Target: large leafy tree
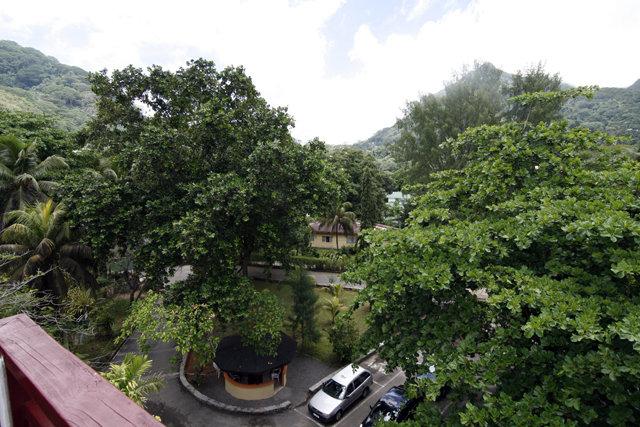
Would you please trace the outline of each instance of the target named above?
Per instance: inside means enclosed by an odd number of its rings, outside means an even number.
[[[54,171],[69,168],[64,159],[57,155],[52,155],[40,162],[38,158],[35,141],[26,143],[11,135],[0,136],[0,187],[3,191],[5,205],[4,212],[25,208],[25,204],[32,204],[45,201],[49,197],[45,194],[50,192],[58,183],[44,179]]]
[[[475,63],[472,70],[465,69],[445,86],[445,95],[440,97],[432,94],[422,96],[419,100],[407,102],[403,117],[397,120],[396,125],[400,132],[400,136],[398,140],[390,144],[391,151],[397,163],[404,169],[400,174],[408,184],[425,183],[431,179],[430,174],[440,171],[463,167],[470,153],[476,148],[471,144],[454,151],[442,145],[448,138],[455,138],[469,127],[485,124],[499,124],[500,115],[504,102],[500,94],[500,79],[502,72],[489,63]]]
[[[49,201],[32,206],[26,205],[24,210],[17,210],[6,214],[9,224],[0,235],[0,253],[15,255],[14,259],[3,267],[13,281],[19,281],[25,277],[38,276],[32,282],[31,288],[52,292],[59,300],[65,297],[72,279],[79,285],[83,287],[95,288],[97,284],[95,279],[87,269],[93,262],[93,256],[89,247],[74,240],[69,226],[65,219],[67,212],[65,206]]]
[[[295,243],[292,234],[304,220],[305,215],[314,213],[340,190],[335,181],[336,173],[328,167],[322,142],[316,140],[302,146],[291,139],[289,129],[294,123],[285,108],[271,108],[260,95],[242,68],[231,67],[218,71],[212,62],[197,59],[174,73],[155,66],[146,72],[130,67],[109,74],[105,71],[89,75],[98,99],[98,116],[78,138],[86,146],[109,158],[123,174],[118,182],[91,185],[91,196],[80,200],[74,206],[74,223],[96,224],[97,228],[87,227],[87,238],[100,241],[104,235],[115,238],[113,243],[136,250],[135,257],[139,269],[144,269],[150,282],[160,283],[167,274],[167,267],[188,263],[192,265],[195,275],[201,279],[211,274],[226,274],[240,264],[244,273],[251,251],[260,250],[267,256],[287,264],[288,249]],[[125,233],[110,233],[100,224],[105,218],[107,227],[119,223],[118,229],[137,230],[127,245]],[[80,179],[63,190],[71,199],[82,193],[86,181]],[[102,208],[105,204],[114,205],[112,220],[103,217],[109,213]],[[113,196],[109,200],[100,194]]]
[[[523,70],[519,70],[512,78],[512,83],[501,88],[503,92],[509,99],[527,93],[543,92],[546,93],[560,91],[562,84],[562,80],[559,74],[550,75],[545,71],[543,62],[539,62],[538,64],[529,66]],[[509,121],[530,122],[534,124],[541,122],[546,122],[548,123],[562,119],[560,111],[568,99],[566,98],[558,98],[550,102],[534,105],[524,105],[519,102],[515,102],[511,103],[504,113],[504,117]]]
[[[364,209],[371,209],[371,203],[378,205],[380,204],[380,198],[384,198],[384,192],[392,192],[396,189],[395,184],[389,174],[380,170],[373,155],[360,149],[347,147],[339,150],[335,150],[331,152],[331,163],[346,175],[346,181],[344,188],[345,198],[352,204],[353,210],[357,217],[361,217]],[[367,185],[370,190],[368,193],[363,193],[363,181],[365,178],[365,171],[369,169],[370,176],[367,178],[371,179]],[[369,203],[367,207],[362,206]],[[379,211],[382,206],[378,206]],[[372,193],[376,193],[374,197]]]
[[[363,172],[361,187],[361,200],[360,213],[359,217],[361,222],[361,229],[373,228],[377,222],[381,220],[386,198],[385,193],[380,186],[380,182],[376,180],[376,175],[374,169],[366,167]]]
[[[367,286],[356,299],[356,304],[372,304],[362,344],[366,348],[375,348],[391,369],[401,366],[409,376],[428,372],[429,365],[437,365],[437,381],[418,381],[418,386],[434,401],[443,385],[452,386],[451,406],[445,415],[427,404],[421,405],[413,425],[545,426],[550,425],[636,425],[640,419],[640,356],[639,217],[640,168],[638,164],[599,146],[610,142],[606,136],[579,128],[569,129],[567,122],[528,126],[518,123],[470,129],[448,145],[453,150],[472,144],[478,148],[464,169],[441,172],[416,204],[407,228],[382,234],[370,233],[367,238],[372,245],[344,279],[353,282],[365,281]],[[489,296],[485,302],[475,296],[485,291]]]
[[[73,223],[82,228],[101,256],[107,257],[110,249],[132,250],[136,268],[144,271],[148,285],[161,285],[174,266],[191,264],[193,274],[185,281],[173,285],[164,295],[162,306],[141,302],[125,328],[145,331],[144,338],[175,339],[181,352],[194,348],[205,361],[214,355],[217,327],[237,326],[248,342],[262,343],[267,336],[278,337],[281,316],[272,300],[258,297],[246,276],[249,256],[260,249],[267,260],[287,265],[291,250],[298,242],[298,230],[308,214],[313,214],[339,195],[338,174],[327,164],[324,144],[316,139],[303,146],[291,138],[289,130],[293,123],[285,108],[272,108],[260,95],[242,68],[229,67],[219,72],[210,61],[196,60],[173,73],[154,66],[146,71],[130,67],[109,74],[105,71],[88,76],[98,99],[98,115],[78,137],[78,141],[101,157],[108,157],[121,173],[118,180],[100,182],[81,176],[68,181],[61,192],[74,210]],[[272,351],[275,340],[267,341],[265,351]],[[260,309],[272,309],[266,316]]]

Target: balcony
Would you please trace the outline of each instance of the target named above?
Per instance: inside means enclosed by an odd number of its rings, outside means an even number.
[[[113,426],[145,426],[162,427],[161,423],[122,393],[82,361],[63,347],[23,313],[9,318],[0,319],[0,355],[4,358],[10,405],[10,411],[14,427]],[[6,402],[0,401],[0,411],[7,410]]]

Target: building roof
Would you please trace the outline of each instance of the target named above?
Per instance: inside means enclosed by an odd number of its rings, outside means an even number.
[[[335,231],[332,230],[331,227],[326,226],[321,228],[319,220],[308,225],[312,228],[315,233],[335,234]],[[393,229],[397,229],[397,228],[383,224],[376,224],[373,229],[380,230]],[[360,221],[356,221],[356,223],[353,229],[353,235],[359,234],[361,225]],[[343,227],[339,224],[338,230],[338,234],[345,234]]]
[[[260,374],[289,364],[294,356],[297,348],[297,342],[287,335],[280,331],[281,341],[278,346],[276,356],[262,355],[257,353],[254,345],[243,345],[241,336],[236,334],[223,338],[219,343],[216,349],[215,363],[219,366],[222,371],[243,374]]]

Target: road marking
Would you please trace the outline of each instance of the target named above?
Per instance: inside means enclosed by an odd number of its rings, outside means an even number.
[[[452,403],[450,400],[449,403],[446,405],[444,407],[440,413],[444,415],[445,411],[452,405]]]
[[[321,427],[324,427],[324,424],[320,424],[313,416],[310,416],[308,409],[305,411],[300,410],[297,408],[295,408],[294,411],[295,411],[302,415],[313,422],[317,425]]]
[[[392,376],[385,384],[381,384],[373,380],[373,384],[378,385],[379,389],[375,391],[370,390],[370,392],[367,398],[361,399],[357,405],[352,406],[348,408],[349,414],[344,416],[339,422],[335,423],[335,426],[339,426],[342,422],[348,419],[353,413],[355,411],[367,402],[368,398],[372,397],[382,391],[387,385],[393,381],[404,372],[400,371]],[[384,378],[388,378],[388,373]]]

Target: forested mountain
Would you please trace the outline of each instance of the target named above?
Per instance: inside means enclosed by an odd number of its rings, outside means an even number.
[[[48,56],[33,48],[23,47],[12,41],[0,41],[0,110],[19,111],[24,111],[57,116],[56,128],[73,131],[81,127],[86,121],[95,116],[95,96],[86,80],[87,72],[78,67],[61,64],[56,58]]]
[[[622,137],[631,137],[634,146],[640,142],[640,79],[634,85],[628,88],[601,88],[591,100],[581,99],[570,100],[561,111],[565,119],[569,121],[571,127],[580,126],[594,130],[601,131],[613,136]]]
[[[580,98],[569,100],[560,112],[569,123],[570,127],[581,126],[601,131],[613,136],[622,136],[631,137],[633,144],[637,145],[640,141],[640,79],[628,88],[601,88],[591,100]],[[361,149],[374,155],[381,169],[392,172],[396,171],[398,167],[385,144],[394,142],[401,136],[399,131],[394,125],[379,130],[366,140],[358,142],[348,147]],[[502,83],[510,83],[512,79],[512,74],[503,72]],[[445,94],[444,89],[435,95],[441,97]],[[570,85],[563,83],[561,89],[568,89]]]

